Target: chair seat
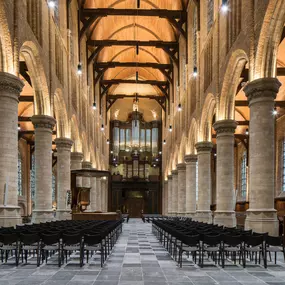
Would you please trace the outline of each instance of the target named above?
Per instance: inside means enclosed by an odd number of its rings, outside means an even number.
[[[183,251],[187,251],[191,252],[194,251],[198,251],[199,249],[199,247],[195,246],[191,246],[183,245],[182,248]]]
[[[38,244],[33,244],[31,245],[23,245],[22,248],[24,250],[33,250],[38,248]]]
[[[219,247],[207,247],[203,249],[206,251],[219,251]]]
[[[93,246],[85,246],[85,249],[88,250],[92,251],[93,249],[93,251],[97,250],[101,250],[101,246],[97,245],[98,246],[95,245]]]
[[[58,245],[56,244],[52,245],[48,245],[42,247],[44,248],[41,249],[46,250],[54,250],[58,249]]]
[[[266,251],[269,252],[283,252],[283,251],[282,247],[274,246],[270,246],[266,248]]]
[[[246,251],[257,252],[261,251],[261,248],[258,246],[254,246],[256,247],[246,247]]]
[[[80,250],[80,245],[67,245],[62,247],[64,248],[62,249],[67,250]]]
[[[3,245],[3,247],[2,245],[0,249],[3,250],[12,250],[17,249],[17,246],[15,245]]]
[[[233,251],[231,252],[236,251],[240,251],[240,248],[239,247],[235,247],[227,246],[229,247],[225,247],[224,250],[227,251]]]

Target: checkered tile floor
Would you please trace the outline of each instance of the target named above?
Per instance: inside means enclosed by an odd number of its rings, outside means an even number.
[[[20,264],[17,269],[12,263],[12,260],[5,264],[0,265],[0,285],[17,284],[55,284],[82,285],[84,284],[93,285],[191,285],[195,284],[204,285],[219,284],[232,285],[241,284],[254,285],[258,284],[285,285],[285,266],[283,256],[278,256],[277,266],[270,262],[267,270],[256,264],[249,264],[245,270],[241,266],[228,263],[224,270],[210,262],[206,262],[206,266],[202,269],[195,265],[184,255],[183,269],[178,268],[176,263],[162,246],[151,232],[151,224],[145,224],[139,219],[130,219],[129,224],[124,224],[123,231],[112,253],[102,269],[100,267],[100,255],[93,256],[89,263],[80,268],[78,264],[78,255],[72,255],[66,264],[58,269],[56,256],[50,259],[47,264],[43,264],[41,267],[37,268],[35,258],[30,258],[27,264]]]

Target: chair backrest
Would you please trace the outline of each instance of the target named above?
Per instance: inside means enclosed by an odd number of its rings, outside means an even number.
[[[84,243],[91,246],[92,245],[100,244],[102,240],[102,238],[100,234],[87,234],[85,235],[84,236]]]
[[[255,236],[253,235],[246,235],[248,236],[243,236],[243,239],[246,245],[249,246],[254,246],[252,247],[263,245],[264,237],[263,235],[258,235],[260,236],[256,235]]]
[[[80,243],[81,243],[82,240],[82,236],[79,234],[72,235],[68,234],[63,234],[62,237],[63,244],[70,245],[74,245]]]
[[[20,240],[22,244],[26,245],[30,245],[36,243],[40,241],[40,236],[37,234],[21,234],[20,236]]]
[[[224,244],[226,244],[230,246],[236,246],[241,245],[243,240],[241,236],[242,235],[225,235],[224,234],[223,239]]]
[[[18,235],[15,233],[1,233],[0,236],[0,243],[4,244],[5,245],[10,245],[14,243],[17,243],[19,239]]]
[[[41,235],[42,243],[46,245],[50,245],[55,244],[60,242],[60,234],[58,233],[54,234],[43,234]]]
[[[268,236],[270,235],[266,236],[265,241],[266,241],[266,245],[273,246],[283,246],[283,240],[282,236]]]
[[[211,236],[207,235],[204,235],[203,238],[203,244],[205,244],[209,246],[216,246],[220,244],[222,240],[222,236],[220,235]]]

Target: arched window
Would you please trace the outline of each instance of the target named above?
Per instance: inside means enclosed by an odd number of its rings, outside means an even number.
[[[242,198],[246,198],[247,190],[247,154],[245,150],[241,159],[240,168],[240,184],[241,196]]]
[[[30,177],[30,186],[31,200],[34,201],[35,201],[35,157],[34,152],[31,156],[31,160]]]
[[[23,185],[22,181],[23,179],[22,162],[22,157],[19,149],[18,151],[18,196],[23,196]]]

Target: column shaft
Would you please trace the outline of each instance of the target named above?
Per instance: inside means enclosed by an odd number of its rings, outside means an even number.
[[[83,168],[82,167],[83,153],[79,152],[72,152],[71,155],[71,170],[75,170]],[[76,185],[77,187],[81,187],[82,185],[82,177],[77,177],[76,180]]]
[[[195,216],[198,221],[203,222],[212,223],[212,214],[210,210],[211,197],[212,191],[211,165],[211,151],[213,146],[211,142],[200,142],[196,144],[198,163],[198,202],[196,214]]]
[[[186,169],[186,215],[192,217],[194,217],[196,212],[196,194],[197,180],[196,176],[197,160],[197,155],[187,155],[186,157],[185,155]]]
[[[275,125],[273,113],[274,107],[274,101],[281,85],[279,81],[275,78],[262,78],[251,82],[246,85],[244,89],[249,102],[250,112],[249,139],[249,208],[247,212],[245,227],[252,229],[257,232],[269,232],[270,235],[278,235],[278,222],[276,212],[274,208],[275,172]]]
[[[237,125],[235,121],[231,120],[223,120],[215,123],[214,125],[217,135],[217,162],[216,166],[217,176],[216,184],[217,194],[217,204],[214,221],[216,224],[223,225],[229,227],[236,227],[236,221],[234,199],[235,192],[234,187],[234,176],[235,172],[234,165],[234,133]]]
[[[168,211],[168,182],[166,179],[164,182],[163,197],[164,200],[163,201],[164,208],[163,209],[163,215],[167,215]]]
[[[178,172],[177,170],[173,170],[172,173],[172,211],[173,215],[177,215],[178,209]]]
[[[97,194],[96,189],[97,181],[95,180],[99,179],[95,177],[91,177],[90,180],[91,187],[90,194],[90,208],[92,211],[96,211],[98,209],[96,208]]]
[[[97,199],[96,204],[96,211],[102,211],[101,206],[101,178],[97,178],[96,181],[96,195]]]
[[[3,72],[0,72],[0,118],[1,122],[0,127],[1,132],[0,155],[0,227],[13,226],[22,222],[20,214],[20,208],[18,205],[18,171],[17,167],[18,157],[18,111],[18,99],[21,91],[24,85],[22,81],[17,77],[11,74]],[[4,194],[6,188],[5,201],[4,200]]]
[[[70,216],[71,209],[67,209],[67,191],[71,189],[71,184],[70,177],[71,179],[70,170],[71,165],[70,160],[71,149],[73,141],[67,138],[57,138],[55,141],[57,148],[57,208],[56,217],[58,220],[71,219],[71,214]]]
[[[168,215],[172,215],[173,212],[172,207],[172,199],[173,201],[172,194],[172,175],[168,175]]]
[[[43,222],[52,220],[54,218],[52,208],[52,131],[56,122],[54,118],[49,116],[43,115],[35,115],[31,118],[35,128],[35,207],[32,218],[33,222]]]
[[[178,215],[183,216],[185,215],[186,209],[186,167],[185,163],[182,163],[177,165],[178,175],[177,182],[178,180]]]

